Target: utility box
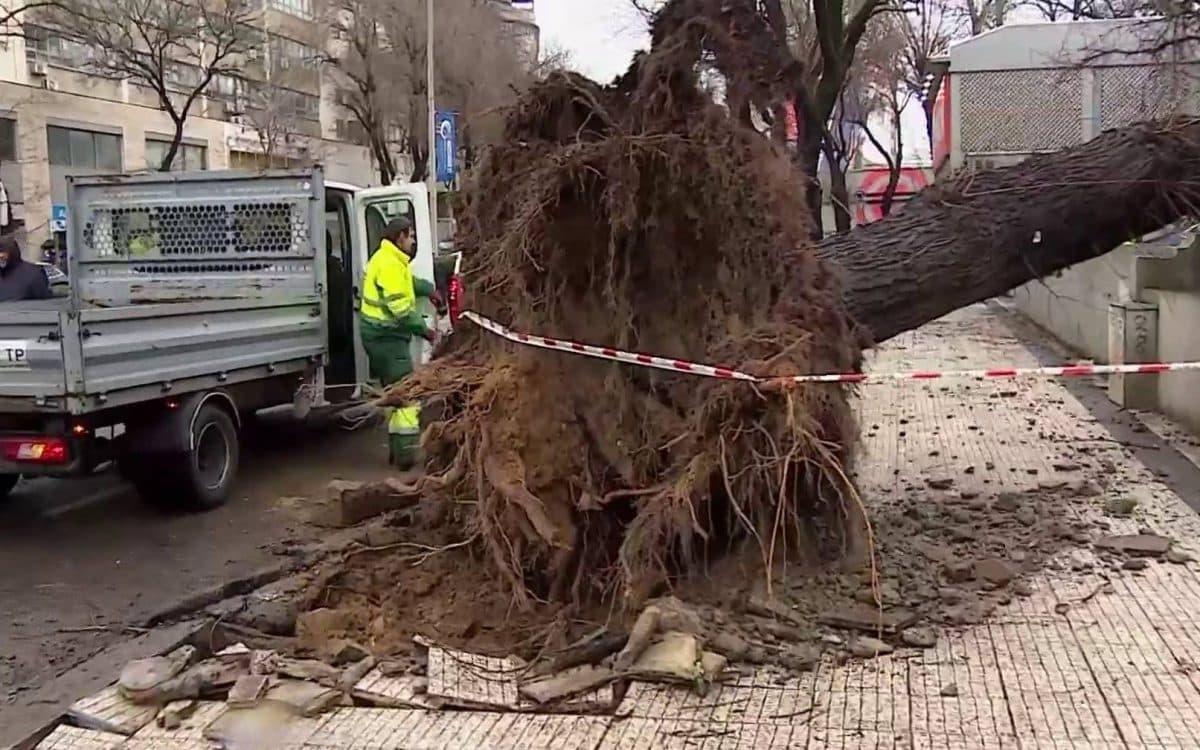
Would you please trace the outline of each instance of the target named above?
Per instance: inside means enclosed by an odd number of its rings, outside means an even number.
[[[1157,362],[1158,358],[1158,306],[1136,302],[1123,302],[1109,304],[1109,332],[1108,359],[1110,364],[1136,364]],[[1108,395],[1113,402],[1126,409],[1150,410],[1158,408],[1157,389],[1157,374],[1111,374],[1108,383]]]

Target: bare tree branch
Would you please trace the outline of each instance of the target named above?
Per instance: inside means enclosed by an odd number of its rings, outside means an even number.
[[[74,41],[88,50],[88,59],[82,62],[85,70],[97,76],[130,82],[151,90],[174,125],[173,139],[158,168],[170,170],[182,142],[184,125],[197,99],[208,91],[216,75],[235,75],[241,68],[248,50],[260,43],[260,36],[253,27],[258,8],[249,0],[225,0],[217,6],[203,0],[58,0],[21,20],[42,24],[52,33]]]

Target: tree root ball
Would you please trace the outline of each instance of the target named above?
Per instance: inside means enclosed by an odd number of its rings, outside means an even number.
[[[635,70],[607,89],[571,74],[555,74],[526,94],[508,115],[506,137],[475,173],[458,218],[469,308],[521,331],[733,367],[766,377],[860,369],[864,342],[844,308],[838,278],[811,247],[800,176],[777,147],[733,119],[700,90],[693,70],[706,34],[687,29],[635,62]],[[672,579],[737,546],[752,545],[767,568],[800,556],[828,558],[863,552],[865,520],[849,473],[857,435],[846,386],[830,384],[758,386],[638,367],[514,345],[464,323],[449,353],[389,393],[388,401],[438,401],[441,418],[424,432],[429,491],[439,493],[517,599],[608,600],[635,607]]]

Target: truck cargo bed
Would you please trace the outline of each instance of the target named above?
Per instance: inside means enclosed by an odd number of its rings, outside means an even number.
[[[153,175],[75,178],[69,187],[70,272],[71,296],[61,299],[5,304],[0,315],[0,413],[56,412],[79,414],[250,380],[300,373],[320,361],[326,350],[326,315],[323,299],[324,265],[318,238],[324,237],[323,188],[319,174],[270,173],[260,174],[213,173],[206,175]]]

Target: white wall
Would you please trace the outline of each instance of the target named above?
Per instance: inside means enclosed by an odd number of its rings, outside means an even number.
[[[1188,292],[1147,290],[1147,302],[1157,303],[1159,326],[1158,335],[1159,359],[1165,361],[1200,361],[1200,293]],[[1200,371],[1182,371],[1158,376],[1158,409],[1200,435]]]
[[[1108,307],[1111,303],[1130,300],[1136,294],[1133,276],[1133,256],[1130,250],[1123,248],[1042,280],[1029,283],[1014,291],[1013,298],[1018,310],[1076,351],[1098,362],[1106,362],[1108,357]]]

